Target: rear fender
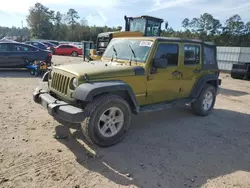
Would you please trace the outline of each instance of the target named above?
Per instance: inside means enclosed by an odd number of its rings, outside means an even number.
[[[206,84],[208,83],[214,85],[216,90],[217,91],[220,84],[221,84],[221,80],[217,78],[219,77],[218,76],[213,74],[208,74],[210,75],[206,75],[202,77],[197,81],[192,90],[190,96],[192,98],[198,98],[201,92],[205,85]]]

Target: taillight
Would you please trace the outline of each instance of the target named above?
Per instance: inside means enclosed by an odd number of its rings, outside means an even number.
[[[51,57],[52,57],[52,53],[49,53],[48,56]]]

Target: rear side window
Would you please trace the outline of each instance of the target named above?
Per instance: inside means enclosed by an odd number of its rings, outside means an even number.
[[[168,60],[168,65],[171,66],[177,66],[178,64],[178,56],[179,46],[176,44],[159,44],[157,50],[157,51],[154,58],[163,58]]]
[[[196,45],[184,45],[184,65],[193,65],[200,64],[200,46]]]
[[[62,46],[59,46],[59,48],[68,48],[64,45],[60,45]]]
[[[3,43],[0,43],[0,52],[4,52],[7,51],[7,45]]]
[[[204,47],[204,64],[215,64],[216,62],[215,53],[215,49],[211,47],[205,46]]]

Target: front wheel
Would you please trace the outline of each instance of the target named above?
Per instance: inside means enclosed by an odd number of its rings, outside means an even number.
[[[131,111],[128,103],[124,99],[119,96],[115,95],[104,95],[97,98],[92,102],[88,104],[85,110],[87,114],[85,120],[81,124],[81,128],[84,135],[87,140],[102,147],[108,147],[113,145],[119,142],[124,136],[129,127],[131,118]]]
[[[201,116],[205,116],[209,115],[212,111],[215,104],[216,98],[216,90],[214,86],[207,84],[206,84],[202,90],[201,94],[199,96],[196,101],[191,104],[192,109],[195,114]]]

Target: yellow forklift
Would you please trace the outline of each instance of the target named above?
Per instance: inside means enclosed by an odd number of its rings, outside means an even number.
[[[90,59],[91,60],[96,60],[101,59],[102,55],[107,47],[112,38],[124,37],[128,37],[149,36],[160,36],[161,32],[161,26],[164,21],[163,19],[158,18],[150,16],[144,15],[145,16],[135,17],[130,17],[124,16],[125,22],[125,31],[119,31],[111,32],[99,33],[97,37],[96,45],[96,49],[92,49],[89,51]],[[165,22],[165,28],[166,30],[168,26],[168,22]]]

